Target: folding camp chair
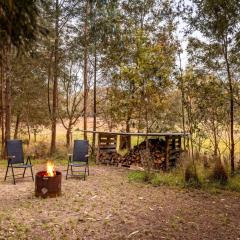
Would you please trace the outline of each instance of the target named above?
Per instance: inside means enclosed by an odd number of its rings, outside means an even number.
[[[66,179],[68,178],[69,172],[69,167],[71,171],[71,174],[69,175],[77,177],[82,176],[79,174],[74,174],[83,172],[84,174],[84,181],[86,178],[86,172],[89,176],[89,171],[88,156],[89,158],[88,151],[88,141],[86,140],[74,140],[74,143],[73,154],[69,154],[68,166],[67,168]],[[79,168],[84,168],[84,170],[75,170],[73,169],[74,167]]]
[[[34,182],[34,179],[31,161],[30,157],[28,155],[26,163],[25,161],[24,163],[24,157],[22,145],[22,141],[20,140],[7,140],[6,144],[7,156],[8,163],[6,172],[5,176],[4,181],[6,181],[6,178],[11,176],[8,176],[8,170],[10,167],[12,171],[13,183],[16,184],[16,176],[20,176],[21,175],[23,179],[25,176],[25,174],[26,168],[30,168],[31,172],[32,179]],[[15,174],[14,172],[14,168],[19,168],[17,169],[24,168],[23,174]]]

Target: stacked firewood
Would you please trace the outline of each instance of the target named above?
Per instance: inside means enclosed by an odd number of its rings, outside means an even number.
[[[112,165],[118,166],[119,163],[121,158],[121,155],[116,152],[100,152],[98,157],[98,161],[103,164]]]
[[[164,153],[165,145],[165,141],[161,139],[149,139],[148,141],[149,153],[149,157],[151,161],[152,167],[156,169],[164,169],[166,165],[165,160],[165,151]],[[146,161],[147,156],[146,151],[146,145],[147,145],[146,141],[143,141],[143,142],[136,146],[128,152],[125,156],[120,159],[122,167],[123,166],[128,167],[133,164],[136,165],[141,166],[146,165]]]
[[[116,146],[116,139],[111,139],[109,136],[108,138],[103,136],[101,140],[103,140],[99,146],[98,154],[97,158],[99,163],[118,166],[119,165],[126,167],[130,167],[131,165],[135,165],[143,167],[148,167],[159,170],[165,170],[169,168],[175,166],[180,157],[181,147],[181,142],[177,139],[173,138],[169,140],[157,139],[148,139],[148,150],[147,147],[147,142],[145,141],[141,142],[140,144],[135,146],[134,148],[129,150],[127,154],[123,156],[117,153]],[[168,161],[165,161],[167,157]]]

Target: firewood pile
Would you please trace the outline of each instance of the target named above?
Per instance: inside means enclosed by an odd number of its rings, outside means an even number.
[[[150,158],[152,162],[153,168],[158,169],[164,169],[165,167],[165,141],[161,139],[150,139],[148,140],[149,144]],[[143,141],[143,142],[136,146],[128,152],[125,156],[121,158],[121,165],[127,167],[128,167],[133,164],[135,165],[144,166],[146,162],[146,141]]]
[[[118,166],[119,163],[122,157],[121,155],[116,152],[100,152],[98,157],[98,161],[103,164],[109,165],[113,165]]]
[[[129,150],[127,154],[123,156],[117,153],[117,135],[112,134],[100,133],[99,136],[98,143],[97,162],[99,163],[118,166],[119,165],[126,167],[130,167],[131,165],[135,165],[143,167],[150,167],[157,170],[167,170],[172,167],[176,166],[177,162],[180,158],[181,146],[181,137],[177,136],[166,137],[165,140],[161,139],[148,139],[148,146],[149,152],[146,147],[147,143],[146,141],[141,142],[140,144]]]
[[[119,160],[120,162],[119,158],[122,156],[118,154],[116,149],[117,143],[117,136],[112,134],[108,134],[104,133],[106,134],[99,134],[98,142],[99,142],[97,157],[97,161],[100,163],[110,165],[114,165],[118,166]]]

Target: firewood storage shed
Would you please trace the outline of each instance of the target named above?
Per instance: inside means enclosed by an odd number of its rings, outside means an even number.
[[[136,133],[114,132],[92,131],[85,131],[91,133],[95,133],[98,135],[97,152],[97,162],[100,163],[112,165],[117,165],[121,164],[122,166],[129,167],[133,164],[141,165],[142,163],[144,149],[146,149],[146,139],[148,139],[148,143],[153,164],[153,168],[161,170],[167,170],[172,167],[176,166],[176,165],[180,158],[182,151],[182,139],[188,137],[189,133],[174,132],[158,133]],[[121,146],[118,141],[124,136],[130,140],[133,136],[137,137],[141,137],[142,141],[131,149],[129,149],[125,155],[119,155],[117,147]],[[127,142],[126,146],[130,146]]]

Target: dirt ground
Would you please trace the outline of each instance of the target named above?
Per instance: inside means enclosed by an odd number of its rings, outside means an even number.
[[[11,179],[7,182],[0,181],[1,194],[0,199],[0,239],[110,239],[204,239],[240,239],[240,194],[225,192],[216,195],[196,190],[182,190],[163,187],[153,187],[149,185],[128,182],[127,174],[128,170],[113,167],[95,166],[90,168],[90,175],[86,181],[76,179],[62,180],[62,196],[55,198],[41,199],[34,197],[34,183],[29,179],[18,181],[16,186],[12,184]],[[0,177],[3,179],[5,169],[1,166]],[[36,166],[35,172],[43,168],[42,166]]]

